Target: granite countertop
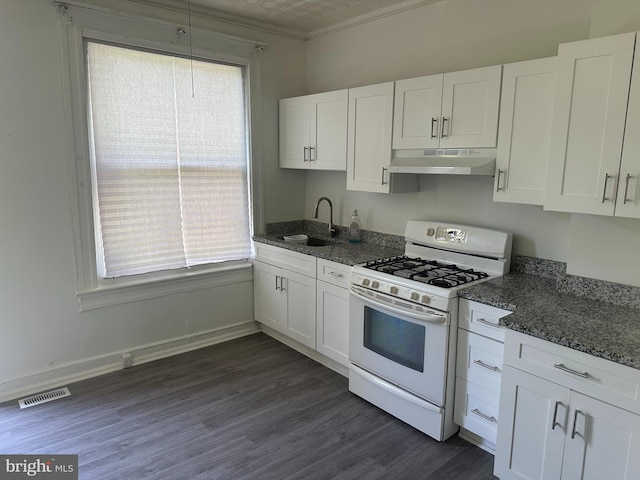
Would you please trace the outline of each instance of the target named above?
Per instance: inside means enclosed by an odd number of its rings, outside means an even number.
[[[326,223],[302,220],[304,221],[285,222],[267,225],[265,234],[252,236],[254,241],[272,245],[312,256],[348,265],[354,265],[381,258],[402,255],[404,251],[404,237],[367,231],[363,231],[363,241],[356,243],[350,243],[347,238],[346,227],[336,226],[337,235],[333,237],[328,236]],[[303,234],[327,240],[332,244],[325,246],[309,246],[295,243],[285,242],[281,236],[285,235]]]
[[[514,312],[502,318],[500,323],[507,328],[621,364],[640,369],[640,310],[637,305],[638,288],[555,273],[548,277],[518,271],[459,290],[460,297]]]

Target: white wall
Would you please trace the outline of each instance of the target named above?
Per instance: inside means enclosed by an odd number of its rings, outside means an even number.
[[[307,88],[310,93],[523,60],[555,55],[559,43],[636,30],[640,30],[640,2],[632,0],[538,0],[534,2],[522,0],[443,0],[439,2],[309,40],[307,51]],[[640,220],[616,220],[593,216],[578,216],[572,219],[572,214],[543,211],[541,207],[492,202],[492,177],[422,176],[420,193],[395,195],[373,194],[346,191],[346,175],[342,173],[309,172],[307,179],[305,218],[310,218],[316,201],[322,195],[330,196],[338,213],[336,222],[346,224],[353,209],[358,208],[364,228],[402,235],[407,219],[445,220],[503,229],[514,232],[514,253],[568,262],[568,272],[640,286],[640,258],[634,246],[640,239]]]
[[[240,323],[239,330],[253,328],[252,285],[250,280],[226,286],[173,295],[80,313],[76,303],[68,163],[61,76],[62,72],[57,13],[49,0],[3,0],[0,9],[0,193],[0,400],[20,389],[28,392],[38,382],[46,383],[68,374],[84,375],[87,369],[112,367],[122,351],[152,353],[159,349],[178,347],[188,341],[204,341]],[[305,177],[277,169],[277,99],[304,93],[304,42],[201,19],[194,19],[194,26],[265,41],[269,44],[263,59],[264,93],[264,176],[271,188],[266,189],[264,201],[267,219],[301,218],[305,184]],[[153,11],[132,2],[120,2],[125,6],[169,20],[177,15],[171,12]],[[293,184],[290,198],[282,199],[281,186]],[[115,8],[118,2],[109,0],[108,5]],[[177,21],[184,24],[184,15]]]

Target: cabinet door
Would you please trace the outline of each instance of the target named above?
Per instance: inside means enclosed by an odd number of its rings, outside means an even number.
[[[391,144],[393,109],[393,98],[394,86],[393,82],[349,89],[348,128],[347,180],[347,190],[354,190],[385,193],[390,192],[388,167],[391,159]]]
[[[443,74],[429,76],[403,80],[395,82],[394,109],[393,136],[392,145],[394,149],[409,148],[434,148],[439,146],[440,118]]]
[[[348,89],[338,91],[316,94],[309,96],[310,111],[311,115],[310,124],[312,138],[308,155],[310,169],[323,170],[346,170],[347,134],[347,111]]]
[[[571,392],[570,404],[571,408],[570,423],[566,436],[562,474],[562,478],[592,480],[609,479],[630,480],[640,478],[640,416],[578,393]]]
[[[282,269],[257,261],[254,264],[254,314],[255,320],[273,328],[281,332],[285,331],[286,311],[286,297],[282,287]]]
[[[284,333],[295,340],[305,345],[310,348],[315,349],[315,335],[316,331],[315,320],[316,310],[315,306],[316,292],[316,279],[304,276],[287,270],[283,270],[283,289],[286,294],[286,325]]]
[[[348,355],[349,321],[349,290],[321,281],[317,282],[316,350],[319,352],[345,366],[349,366]]]
[[[620,162],[635,38],[635,34],[631,33],[564,44],[559,45],[557,87],[553,116],[545,209],[582,213],[613,215]]]
[[[503,71],[495,182],[493,201],[543,205],[545,192],[556,78],[556,57],[506,64]]]
[[[491,147],[496,147],[502,65],[444,74],[440,142],[440,147],[444,148]]]
[[[516,479],[539,480],[560,479],[565,438],[565,433],[569,425],[568,410],[570,390],[553,383],[505,365],[503,369],[500,402],[500,420],[497,437],[494,473],[502,480]]]
[[[309,168],[309,149],[311,142],[311,131],[308,96],[293,97],[279,100],[279,166],[285,168]]]
[[[629,98],[621,166],[620,171],[619,189],[616,204],[615,215],[630,218],[640,218],[640,136],[637,132],[640,132],[640,48],[636,48],[633,69]]]

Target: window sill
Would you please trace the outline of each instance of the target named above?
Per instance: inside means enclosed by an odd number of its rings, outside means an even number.
[[[199,271],[180,273],[165,277],[140,280],[114,285],[102,285],[92,289],[77,291],[76,295],[80,311],[87,311],[105,307],[165,296],[174,294],[250,281],[253,279],[252,264],[248,262],[229,266],[221,266]]]

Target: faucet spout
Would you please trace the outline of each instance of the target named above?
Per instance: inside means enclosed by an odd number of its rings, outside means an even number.
[[[327,197],[323,195],[317,202],[314,209],[313,218],[318,219],[318,211],[320,203],[324,200],[329,204],[330,213],[330,217],[328,226],[329,232],[329,236],[335,236],[336,230],[334,227],[332,217],[332,209],[333,209],[331,200]]]

